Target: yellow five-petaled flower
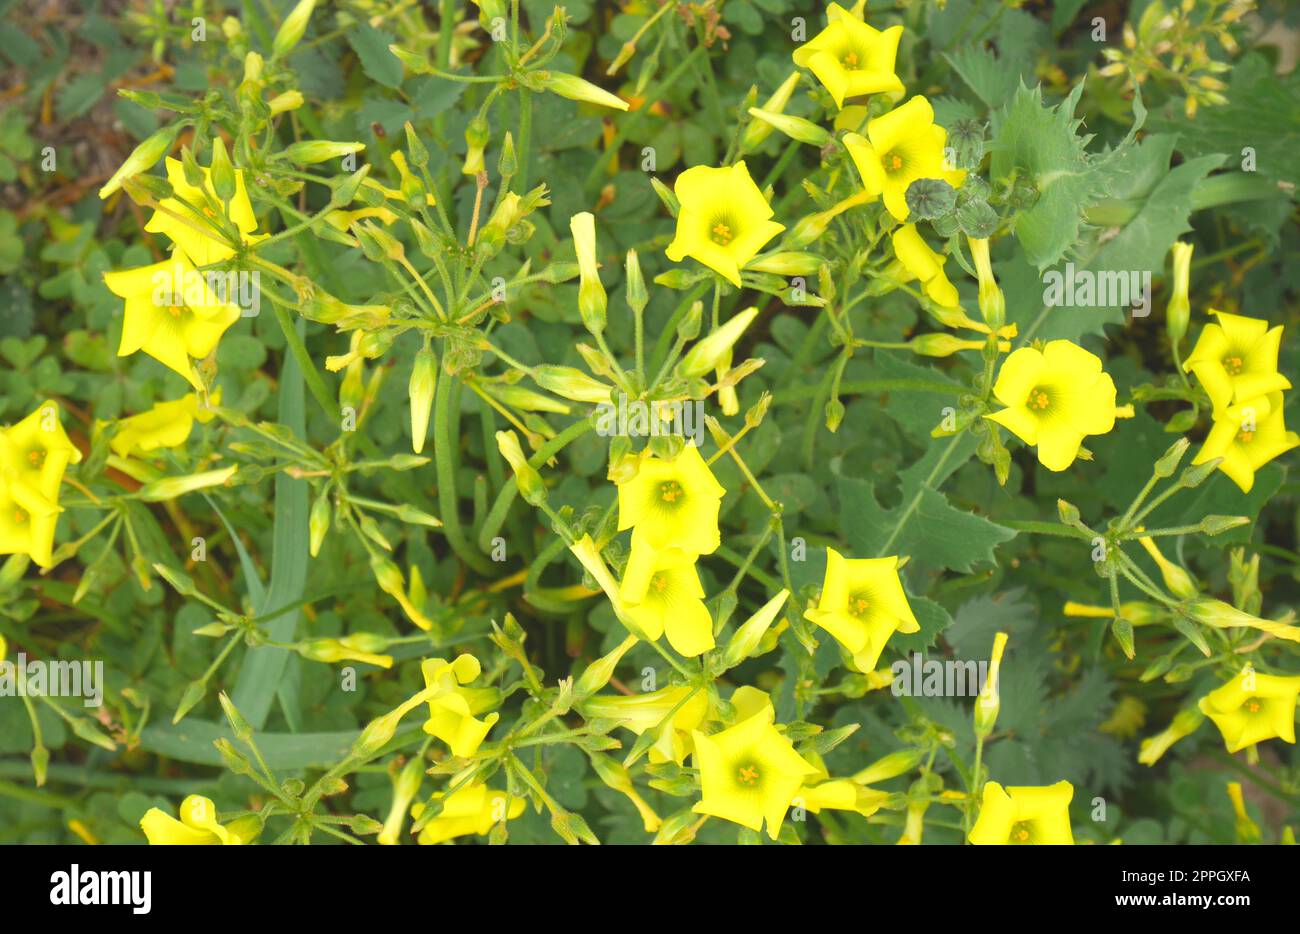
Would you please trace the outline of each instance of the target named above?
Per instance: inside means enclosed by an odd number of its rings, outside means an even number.
[[[1223,737],[1227,751],[1232,753],[1272,738],[1278,738],[1288,743],[1295,743],[1295,722],[1297,699],[1300,695],[1300,676],[1278,676],[1261,674],[1248,666],[1237,676],[1199,701],[1199,709],[1217,725]]]
[[[978,845],[1073,845],[1073,840],[1068,808],[1073,795],[1073,786],[1066,780],[1048,786],[1016,787],[1003,788],[999,783],[989,781],[984,785],[980,814],[969,835],[969,842]]]
[[[1290,380],[1278,372],[1278,356],[1283,329],[1281,325],[1269,328],[1268,321],[1211,310],[1217,321],[1204,327],[1192,352],[1184,363],[1184,369],[1195,374],[1209,396],[1216,412],[1230,405],[1291,388]]]
[[[1112,378],[1103,372],[1100,358],[1067,340],[1055,340],[1047,343],[1042,351],[1032,347],[1023,347],[1010,354],[1002,365],[993,389],[994,394],[1007,408],[985,416],[1007,428],[1028,445],[1036,445],[1039,462],[1052,471],[1064,471],[1077,458],[1084,436],[1108,433],[1113,428],[1116,415],[1116,390]]]
[[[675,262],[690,256],[717,272],[737,287],[741,286],[740,270],[775,236],[786,228],[771,220],[774,211],[751,177],[743,160],[733,165],[718,168],[699,166],[688,169],[678,176],[674,190],[680,206],[675,237],[666,250],[667,257]]]
[[[805,611],[805,617],[827,631],[852,655],[855,667],[864,674],[873,670],[888,640],[894,632],[915,633],[920,629],[898,576],[898,556],[870,559],[846,559],[832,548],[827,548],[827,564],[821,595],[816,606]]]
[[[61,425],[57,403],[47,400],[28,416],[11,427],[0,429],[0,554],[27,554],[40,567],[49,568],[53,562],[52,553],[58,515],[62,510],[59,504],[60,488],[67,465],[81,461],[81,452],[72,443]]]
[[[775,711],[767,695],[753,688],[741,687],[731,697],[737,711],[738,723],[711,736],[694,731],[694,759],[700,773],[702,799],[694,807],[694,812],[722,818],[758,831],[765,825],[770,838],[777,839],[787,810],[808,776],[817,774],[817,770],[796,752],[790,740],[774,727]]]
[[[896,25],[879,31],[863,21],[862,10],[864,4],[860,2],[851,10],[846,10],[838,4],[831,3],[827,12],[828,26],[793,52],[794,64],[811,69],[834,98],[837,107],[842,107],[847,98],[883,92],[903,94],[904,86],[895,73],[895,58],[904,27]]]
[[[636,475],[618,484],[619,531],[634,528],[633,540],[642,539],[655,548],[675,548],[687,555],[711,554],[720,544],[718,521],[721,499],[726,492],[713,475],[694,444],[687,444],[675,459],[668,461],[652,456],[642,458]]]
[[[933,110],[926,97],[916,96],[897,108],[868,122],[865,137],[856,133],[845,134],[843,141],[859,172],[866,192],[873,197],[882,196],[886,208],[898,221],[906,221],[911,213],[906,201],[907,188],[918,179],[935,179],[945,181],[955,188],[962,186],[966,172],[949,166],[945,156],[947,134],[945,129],[935,124]]]

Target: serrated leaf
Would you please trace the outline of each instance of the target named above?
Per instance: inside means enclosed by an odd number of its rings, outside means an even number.
[[[356,52],[366,75],[377,82],[391,88],[396,88],[402,83],[403,67],[400,61],[390,52],[388,47],[394,40],[393,36],[371,26],[362,21],[350,29],[346,36],[349,43]]]

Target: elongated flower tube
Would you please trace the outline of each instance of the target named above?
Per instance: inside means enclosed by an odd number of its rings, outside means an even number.
[[[1038,460],[1050,471],[1063,471],[1075,461],[1085,435],[1107,434],[1114,427],[1116,390],[1112,378],[1103,372],[1100,359],[1081,347],[1066,340],[1053,340],[1042,351],[1025,346],[1010,354],[1003,363],[993,389],[994,396],[1008,407],[986,416],[1004,426],[1028,445],[1037,445]]]
[[[669,259],[677,263],[690,256],[721,275],[738,288],[741,284],[740,270],[774,237],[786,228],[771,220],[774,212],[751,177],[743,159],[734,165],[717,168],[701,166],[688,169],[676,178],[674,192],[680,204],[675,237],[665,251]]]
[[[1222,735],[1227,750],[1230,754],[1274,737],[1294,745],[1297,698],[1300,694],[1300,676],[1287,677],[1259,674],[1249,664],[1240,674],[1199,701],[1199,710],[1216,723]]]
[[[418,454],[422,452],[427,434],[429,421],[437,386],[438,364],[436,354],[427,344],[415,356],[408,387],[413,452]]]
[[[828,632],[852,655],[854,666],[864,674],[873,670],[888,640],[895,632],[914,633],[920,628],[909,604],[897,571],[898,556],[872,559],[846,559],[832,548],[827,548],[827,566],[820,598],[816,606],[805,611],[805,617]]]
[[[699,377],[718,367],[729,358],[733,346],[758,314],[757,308],[752,307],[738,313],[693,346],[678,365],[678,373],[685,378]]]
[[[1000,690],[999,681],[1001,664],[1008,638],[1006,632],[998,632],[995,636],[987,676],[976,701],[974,719],[974,729],[977,737],[986,737],[991,733],[1000,710]]]
[[[865,137],[856,133],[848,133],[842,140],[861,176],[865,192],[872,197],[881,196],[888,211],[899,221],[907,221],[911,212],[904,197],[912,182],[924,178],[944,180],[955,188],[962,186],[966,174],[964,170],[948,168],[945,161],[946,131],[934,123],[933,109],[926,98],[919,96],[868,123]]]
[[[920,281],[926,295],[939,305],[950,308],[959,305],[958,293],[943,271],[948,258],[931,249],[921,236],[915,224],[904,224],[890,236],[898,266],[892,267],[885,273],[901,282]]]
[[[991,263],[989,240],[981,238],[967,238],[977,273],[979,289],[978,303],[985,324],[995,332],[1004,326],[1006,306],[1005,296],[995,279]]]
[[[1281,325],[1269,328],[1268,321],[1212,310],[1217,322],[1204,326],[1193,350],[1184,363],[1184,369],[1195,374],[1209,396],[1216,411],[1290,388],[1292,382],[1278,371],[1278,356],[1283,329]]]
[[[393,782],[394,792],[390,811],[377,838],[379,845],[397,845],[406,816],[423,780],[425,763],[422,757],[414,756],[407,761],[395,777]]]
[[[1190,707],[1178,712],[1166,729],[1157,734],[1142,740],[1139,751],[1138,762],[1148,766],[1154,765],[1174,744],[1192,733],[1204,723],[1205,717],[1199,707]]]
[[[1139,538],[1139,542],[1157,565],[1165,585],[1173,594],[1181,599],[1190,599],[1199,595],[1199,589],[1190,574],[1184,569],[1166,558],[1152,538],[1144,536]]]
[[[181,127],[176,124],[158,130],[140,143],[98,192],[99,198],[105,199],[121,188],[124,181],[149,169],[169,152]]]
[[[880,31],[863,22],[860,3],[852,12],[833,2],[828,9],[828,26],[792,54],[796,65],[809,68],[830,93],[838,107],[843,107],[845,99],[882,92],[903,94],[904,86],[895,73],[895,59],[904,27],[896,25]]]
[[[1074,789],[1068,781],[1061,781],[1049,786],[1037,787],[1006,787],[991,781],[984,785],[980,814],[969,836],[969,842],[978,845],[1023,844],[1035,845],[1074,844],[1068,810]]]
[[[1300,642],[1300,627],[1272,620],[1266,620],[1236,608],[1220,600],[1206,597],[1193,600],[1182,605],[1181,612],[1196,621],[1220,629],[1239,627],[1255,629],[1288,641]]]

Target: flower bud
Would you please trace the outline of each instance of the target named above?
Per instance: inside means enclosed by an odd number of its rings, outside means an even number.
[[[778,88],[764,103],[761,110],[769,114],[783,114],[786,107],[800,79],[800,72],[796,70],[792,72]],[[741,152],[748,152],[757,148],[772,132],[773,124],[760,119],[752,119],[746,127],[741,139]]]
[[[465,131],[465,138],[467,146],[467,153],[462,169],[462,174],[474,176],[485,170],[484,152],[490,137],[490,129],[486,120],[481,114],[475,116],[468,124]]]
[[[389,814],[377,838],[377,842],[382,845],[396,845],[407,813],[412,802],[418,793],[424,778],[424,762],[421,756],[414,756],[408,760],[394,779],[394,795]]]
[[[427,344],[416,354],[408,387],[413,451],[418,454],[422,452],[427,435],[428,425],[436,390],[438,364],[436,354]]]
[[[594,217],[590,212],[582,212],[571,217],[570,225],[580,272],[579,297],[578,304],[584,325],[591,334],[599,335],[605,330],[607,299],[605,290],[599,278]]]
[[[496,436],[499,451],[510,465],[515,475],[519,490],[524,499],[532,505],[538,505],[546,499],[547,492],[543,481],[537,470],[530,465],[521,448],[517,437],[513,431],[497,431]]]
[[[1005,322],[1006,303],[1004,294],[997,284],[992,270],[988,240],[984,238],[967,238],[976,267],[979,284],[978,304],[985,323],[993,332],[999,330]]]
[[[282,158],[297,164],[315,164],[362,151],[366,148],[364,143],[317,140],[295,142],[286,147],[281,154]]]
[[[789,591],[783,589],[747,620],[739,626],[729,641],[723,655],[723,666],[728,669],[736,666],[750,656],[759,645],[774,620],[789,596]]]
[[[1000,708],[999,676],[1002,659],[1008,637],[1005,632],[998,632],[995,637],[985,683],[976,701],[974,720],[974,727],[977,737],[985,737],[991,733],[996,721]]]
[[[1189,292],[1190,264],[1194,245],[1181,241],[1174,243],[1171,249],[1173,265],[1173,276],[1172,293],[1166,308],[1166,328],[1172,344],[1177,347],[1187,332],[1190,314]]]
[[[786,277],[796,276],[805,277],[815,275],[825,262],[821,257],[809,252],[795,251],[783,251],[770,253],[756,258],[746,265],[746,271],[768,273]]]
[[[580,701],[596,693],[608,683],[622,658],[638,640],[635,636],[630,635],[611,652],[592,662],[578,679],[574,689],[574,697]]]
[[[144,485],[136,492],[136,497],[145,502],[160,502],[175,499],[184,494],[225,484],[235,473],[237,468],[233,466],[227,468],[208,471],[177,477],[167,477]]]
[[[304,34],[315,4],[315,0],[300,0],[282,23],[274,38],[272,45],[272,58],[279,58],[291,51],[298,43]]]
[[[609,385],[594,379],[576,368],[556,365],[540,365],[533,368],[530,375],[539,386],[564,398],[583,403],[610,403],[612,389]]]
[[[648,303],[649,299],[639,261],[639,256],[635,250],[627,250],[625,265],[626,273],[626,297],[629,306],[636,315],[641,315]]]
[[[304,102],[304,98],[301,92],[297,90],[290,90],[277,95],[267,102],[272,116],[300,108]]]
[[[224,141],[221,137],[214,135],[212,142],[212,153],[210,161],[210,177],[214,191],[218,199],[227,205],[236,194],[236,176],[235,171],[229,159]]]
[[[625,111],[629,110],[629,104],[618,97],[579,77],[559,72],[550,71],[537,73],[543,88],[562,97],[580,102],[592,103],[618,110]]]
[[[919,355],[939,358],[946,357],[963,350],[981,350],[985,345],[985,340],[961,339],[947,333],[937,332],[920,335],[912,339],[908,345],[913,352]]]
[[[1172,594],[1181,599],[1191,599],[1199,595],[1199,589],[1189,573],[1181,567],[1165,558],[1152,538],[1143,536],[1139,538],[1139,542],[1156,563],[1161,573],[1163,581]]]
[[[184,124],[177,124],[172,126],[162,128],[145,139],[136,147],[103,187],[99,188],[98,197],[105,199],[121,188],[124,181],[149,169],[170,151],[177,135]]]
[[[910,772],[922,762],[926,754],[925,750],[920,748],[909,748],[893,752],[878,760],[857,773],[851,778],[855,784],[869,785],[888,780]]]
[[[328,488],[324,488],[317,497],[312,506],[309,516],[309,554],[313,557],[317,556],[329,528],[332,512]]]
[[[807,119],[790,115],[773,113],[752,106],[748,111],[749,115],[760,121],[769,125],[793,140],[821,148],[831,141],[832,137],[828,131]]]
[[[757,308],[751,307],[739,313],[694,345],[677,366],[677,373],[684,378],[689,379],[702,376],[717,366],[730,352],[738,339],[758,314]]]

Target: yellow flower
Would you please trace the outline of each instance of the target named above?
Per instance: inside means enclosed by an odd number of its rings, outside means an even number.
[[[1291,388],[1290,380],[1278,372],[1278,356],[1283,329],[1281,325],[1269,328],[1268,321],[1211,310],[1218,322],[1204,327],[1191,354],[1184,363],[1184,370],[1194,373],[1210,397],[1216,412],[1230,405]]]
[[[141,350],[184,377],[197,389],[204,388],[190,358],[203,359],[214,351],[222,335],[241,316],[238,306],[220,299],[190,261],[178,251],[169,259],[159,263],[128,270],[104,273],[104,282],[113,293],[125,299],[124,322],[117,356],[127,356]]]
[[[653,640],[665,633],[674,650],[686,657],[695,657],[714,647],[713,622],[703,600],[705,593],[695,567],[695,557],[676,548],[656,548],[634,534],[632,548],[620,590],[627,615]]]
[[[786,228],[771,220],[773,211],[741,160],[734,165],[717,168],[697,166],[686,170],[678,176],[673,190],[680,204],[675,238],[666,249],[666,254],[674,263],[690,256],[722,275],[739,288],[741,284],[740,269],[760,251],[767,242]]]
[[[1215,412],[1213,426],[1193,463],[1200,464],[1219,457],[1224,458],[1218,467],[1246,494],[1252,489],[1256,471],[1275,458],[1300,445],[1300,436],[1284,427],[1283,393],[1278,391],[1234,405],[1229,405]]]
[[[817,769],[799,756],[790,740],[774,727],[775,712],[766,694],[753,688],[741,688],[732,697],[739,716],[736,725],[708,737],[698,730],[693,733],[695,764],[700,773],[702,799],[693,808],[694,812],[723,818],[759,832],[766,823],[768,835],[776,840],[792,799],[796,797],[807,776],[817,774]]]
[[[20,422],[0,431],[0,554],[26,554],[41,567],[48,568],[53,564],[52,551],[58,516],[62,510],[58,504],[60,487],[67,465],[81,461],[81,453],[70,441],[61,425],[57,403],[48,400]]]
[[[58,402],[47,400],[21,421],[8,428],[0,429],[0,475],[10,482],[20,482],[26,484],[52,503],[57,503],[63,476],[69,463],[80,463],[82,453],[71,442],[61,424]]]
[[[209,167],[199,167],[204,179],[202,189],[188,184],[181,160],[168,157],[165,162],[166,174],[175,196],[163,200],[145,227],[146,231],[164,234],[175,243],[189,261],[198,266],[206,266],[225,261],[235,255],[234,247],[221,236],[216,225],[220,216],[205,195],[205,190],[219,206]],[[228,218],[239,231],[242,242],[251,244],[261,238],[253,235],[257,222],[246,190],[243,171],[235,169],[235,193],[230,202]]]
[[[430,715],[423,728],[425,732],[447,743],[453,755],[460,757],[473,756],[491,728],[500,717],[494,712],[479,720],[473,715],[483,711],[479,699],[487,696],[462,687],[479,676],[481,667],[477,659],[470,654],[462,654],[451,663],[441,659],[426,659],[421,666],[426,686],[425,697],[429,705]]]
[[[1007,408],[985,416],[1004,426],[1028,445],[1037,445],[1039,462],[1052,471],[1064,471],[1077,457],[1083,438],[1087,435],[1105,434],[1113,428],[1116,413],[1114,384],[1110,376],[1103,372],[1100,358],[1067,340],[1053,340],[1041,351],[1031,347],[1023,347],[1010,354],[1003,363],[994,387],[994,394]]]
[[[618,484],[619,531],[635,528],[633,540],[640,538],[655,548],[676,548],[688,555],[711,554],[720,544],[718,521],[721,498],[726,492],[717,481],[694,444],[687,444],[673,461],[666,461],[650,455],[642,459],[636,475]]]
[[[873,197],[882,195],[886,208],[898,221],[906,221],[910,213],[905,198],[908,187],[918,179],[937,179],[946,181],[954,187],[961,187],[966,171],[947,168],[945,161],[946,130],[934,123],[933,108],[924,96],[915,96],[901,106],[867,123],[865,138],[857,133],[846,134],[843,141],[859,172],[866,192]]]
[[[632,695],[596,695],[584,701],[581,707],[587,717],[613,720],[638,736],[663,724],[663,729],[649,752],[650,762],[655,763],[672,761],[680,765],[691,750],[691,733],[702,723],[708,712],[708,695],[702,690],[684,686],[675,686],[648,693]]]
[[[905,224],[896,230],[891,236],[898,267],[886,273],[900,282],[920,281],[927,296],[941,306],[949,308],[957,306],[959,302],[958,292],[944,273],[947,257],[931,249],[921,236],[914,224]]]
[[[442,802],[443,808],[440,814],[425,825],[418,835],[418,843],[422,845],[438,844],[454,838],[473,834],[486,835],[497,822],[519,817],[525,809],[525,799],[490,789],[479,782],[460,789],[448,796],[436,795],[434,799]],[[419,818],[425,807],[421,802],[412,808],[412,816]]]
[[[1213,720],[1221,732],[1228,752],[1234,753],[1246,747],[1273,738],[1279,738],[1288,743],[1295,743],[1295,722],[1297,699],[1300,694],[1300,676],[1273,676],[1258,673],[1248,665],[1240,675],[1201,699],[1198,704],[1200,711]]]
[[[215,805],[209,798],[192,794],[180,804],[179,821],[158,808],[151,808],[140,821],[140,825],[150,845],[240,845],[252,843],[260,833],[261,823],[256,814],[241,818],[224,826],[218,822]]]
[[[852,655],[855,668],[864,673],[873,671],[887,641],[894,632],[911,633],[919,631],[919,625],[911,609],[897,572],[898,556],[872,559],[846,559],[832,548],[827,548],[827,567],[818,605],[805,611],[805,617],[827,631]]]
[[[109,443],[115,455],[124,458],[133,454],[142,454],[161,449],[182,446],[190,435],[195,418],[206,424],[215,416],[209,406],[202,405],[197,394],[191,393],[176,400],[158,403],[146,412],[119,420],[116,424],[115,432]],[[220,404],[220,389],[210,397],[213,404]]]
[[[1068,781],[1061,781],[1049,786],[1003,788],[999,783],[989,781],[984,786],[980,814],[969,836],[969,842],[978,845],[1026,844],[1045,845],[1073,845],[1073,840],[1068,808],[1074,789]]]
[[[842,107],[846,98],[883,92],[903,93],[904,86],[894,72],[896,55],[904,27],[896,25],[880,31],[862,21],[860,2],[851,12],[832,2],[827,11],[828,26],[793,52],[794,64],[811,69],[835,100],[837,107]]]

